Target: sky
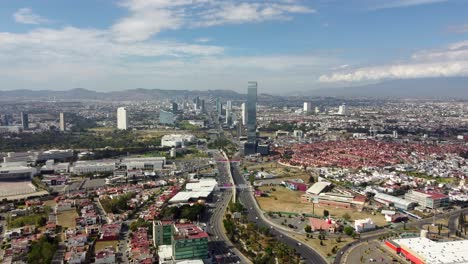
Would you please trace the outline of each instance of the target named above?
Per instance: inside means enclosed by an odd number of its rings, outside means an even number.
[[[65,90],[79,87],[99,91],[107,91],[142,88],[205,90],[212,89],[228,89],[245,92],[248,80],[258,80],[260,92],[278,94],[361,85],[388,80],[436,77],[468,76],[468,0],[242,0],[86,0],[74,1],[52,0],[35,1],[17,0],[0,0],[0,90],[27,89],[37,90],[42,89]]]

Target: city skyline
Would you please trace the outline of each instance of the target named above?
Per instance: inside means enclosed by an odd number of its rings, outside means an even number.
[[[465,1],[424,0],[412,1],[394,0],[379,4],[372,1],[270,1],[139,1],[124,0],[120,1],[82,1],[75,3],[50,2],[46,4],[35,1],[5,2],[0,10],[0,55],[3,59],[0,67],[5,76],[1,90],[28,89],[38,90],[42,89],[63,90],[79,87],[100,91],[122,90],[140,87],[144,88],[204,90],[211,89],[230,89],[242,92],[246,80],[253,79],[258,80],[266,93],[282,93],[286,84],[289,91],[307,91],[322,88],[345,87],[396,79],[459,77],[468,75],[467,21],[464,12],[467,6]],[[87,12],[86,18],[79,16],[78,9]]]

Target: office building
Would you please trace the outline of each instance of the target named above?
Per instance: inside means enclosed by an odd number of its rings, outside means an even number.
[[[446,195],[441,193],[431,191],[417,190],[409,190],[405,195],[405,199],[419,204],[419,205],[427,208],[434,209],[446,206],[449,204],[449,196]]]
[[[206,111],[205,104],[205,100],[202,99],[201,101],[201,105],[200,108],[201,106],[201,111],[204,112]]]
[[[221,105],[220,98],[216,98],[216,103],[215,108],[216,106],[216,112],[220,113],[221,109]]]
[[[189,259],[195,258],[196,259],[205,259],[208,255],[208,234],[199,227],[193,224],[175,224],[172,239],[173,258],[176,260]]]
[[[169,125],[173,125],[174,123],[174,113],[169,111],[161,110],[160,112],[159,119],[159,123],[162,124]]]
[[[60,114],[60,131],[64,131],[66,130],[65,117],[64,113],[62,111]]]
[[[248,87],[247,102],[246,106],[247,110],[247,141],[244,145],[244,155],[248,155],[257,153],[257,145],[256,132],[257,128],[256,119],[257,92],[257,82],[252,81],[248,83]]]
[[[27,113],[21,112],[21,119],[22,129],[25,130],[29,128],[29,117]]]
[[[242,103],[241,108],[242,121],[242,125],[245,126],[247,125],[247,114],[246,103]]]
[[[178,104],[176,102],[172,102],[172,113],[177,113],[178,111]]]
[[[119,107],[117,110],[117,128],[121,130],[125,130],[128,129],[128,119],[127,112],[125,108],[126,107]]]
[[[312,111],[312,106],[310,102],[304,102],[303,105],[303,112],[307,114],[310,114]]]
[[[173,225],[172,221],[153,221],[153,243],[156,248],[156,246],[167,245],[171,245],[173,229]]]
[[[338,114],[341,115],[347,115],[347,113],[348,115],[347,108],[346,104],[343,104],[339,106]]]
[[[257,108],[257,82],[252,81],[248,83],[247,106],[246,104],[247,110],[247,134],[248,142],[251,143],[255,143],[256,141],[257,120],[256,119],[257,115],[256,110],[257,112],[256,106]]]
[[[226,109],[232,110],[232,101],[228,100],[230,101],[227,101],[226,105]]]

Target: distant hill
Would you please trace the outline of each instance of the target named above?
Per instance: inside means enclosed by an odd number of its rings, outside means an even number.
[[[230,90],[210,90],[206,91],[188,90],[173,90],[151,89],[144,89],[140,88],[120,91],[100,92],[93,91],[81,88],[77,88],[63,91],[47,90],[18,90],[0,91],[1,95],[0,100],[6,101],[12,100],[27,101],[36,100],[34,101],[43,100],[92,100],[115,101],[141,101],[150,100],[171,99],[187,97],[204,96],[210,96],[223,98],[242,99],[246,96]]]
[[[443,98],[468,99],[468,78],[464,77],[456,77],[452,78],[426,78],[418,79],[396,80],[386,81],[378,83],[361,86],[348,87],[342,88],[332,88],[312,90],[308,91],[306,95],[313,96],[328,96],[351,97],[378,97],[383,98],[387,97],[396,98]]]

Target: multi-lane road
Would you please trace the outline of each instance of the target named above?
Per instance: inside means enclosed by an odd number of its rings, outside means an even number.
[[[234,182],[237,188],[238,196],[238,200],[248,211],[248,217],[249,221],[255,222],[258,226],[270,228],[270,233],[279,241],[288,245],[296,250],[296,252],[300,254],[302,259],[306,263],[311,263],[318,264],[327,263],[324,258],[313,249],[292,237],[286,232],[275,227],[264,218],[263,213],[257,205],[251,189],[244,187],[248,185],[240,173],[238,165],[233,162],[231,165]]]

